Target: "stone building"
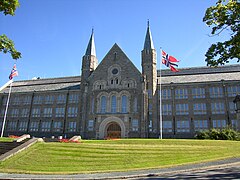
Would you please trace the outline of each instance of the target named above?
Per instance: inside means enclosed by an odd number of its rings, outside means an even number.
[[[70,137],[74,135],[80,135],[84,138],[91,139],[118,138],[146,138],[159,137],[160,131],[160,90],[161,88],[162,106],[162,116],[163,138],[192,138],[197,131],[213,128],[222,128],[228,125],[236,129],[240,130],[240,123],[237,119],[233,100],[240,91],[240,65],[232,65],[216,68],[203,67],[185,68],[175,73],[168,70],[162,70],[161,73],[157,69],[156,51],[154,47],[149,25],[148,24],[144,45],[142,52],[142,71],[139,71],[117,44],[114,45],[99,64],[96,56],[93,31],[86,52],[82,59],[82,63],[81,76],[42,79],[18,81],[14,82],[12,86],[12,90],[4,134],[8,135],[12,134],[17,135],[28,133],[34,136],[48,137],[53,136],[59,136]],[[0,130],[2,127],[3,120],[8,94],[9,86],[0,92]]]

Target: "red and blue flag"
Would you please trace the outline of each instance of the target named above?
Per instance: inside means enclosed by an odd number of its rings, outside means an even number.
[[[178,72],[178,70],[174,67],[178,67],[178,64],[175,64],[179,62],[179,60],[178,60],[172,56],[168,55],[165,51],[162,50],[162,63],[166,65],[166,66],[170,68],[170,70],[174,72]]]
[[[14,78],[12,77],[18,76],[18,72],[16,66],[16,64],[14,64],[13,69],[12,68],[11,72],[9,76],[9,79],[11,80]]]

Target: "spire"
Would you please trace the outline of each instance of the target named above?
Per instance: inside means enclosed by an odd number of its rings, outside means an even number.
[[[147,31],[144,44],[144,49],[150,50],[155,48],[154,47],[153,43],[150,29],[149,20],[148,21],[147,26],[148,24]]]
[[[92,27],[92,32],[88,45],[88,47],[87,47],[85,55],[92,55],[96,57],[95,45],[94,38],[94,30]]]

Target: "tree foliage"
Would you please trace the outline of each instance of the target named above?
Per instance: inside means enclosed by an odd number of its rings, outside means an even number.
[[[204,22],[210,27],[212,27],[211,36],[220,35],[223,31],[227,31],[229,33],[230,39],[223,42],[217,42],[216,44],[212,44],[208,50],[205,55],[207,64],[211,66],[224,65],[225,63],[229,63],[229,60],[236,59],[237,59],[237,62],[240,62],[240,1],[238,0],[218,0],[216,4],[216,6],[212,6],[207,9],[204,16],[203,21]]]
[[[4,35],[0,35],[0,52],[6,53],[10,53],[13,59],[17,59],[21,58],[21,53],[16,50],[14,46],[14,42],[7,37],[7,36],[3,34]],[[0,0],[0,12],[3,12],[5,16],[6,15],[15,15],[15,11],[18,6],[19,8],[19,4],[18,0]]]

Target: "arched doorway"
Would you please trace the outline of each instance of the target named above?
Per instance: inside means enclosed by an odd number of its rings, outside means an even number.
[[[108,125],[106,130],[107,138],[121,138],[121,128],[119,124],[115,122],[113,122]]]

